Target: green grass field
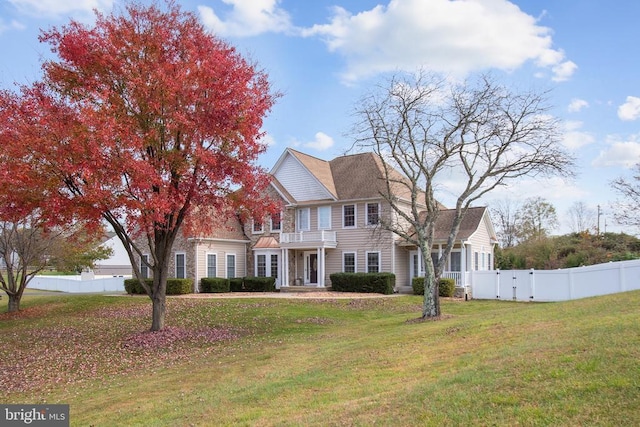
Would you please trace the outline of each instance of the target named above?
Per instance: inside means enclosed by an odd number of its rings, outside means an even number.
[[[25,296],[20,315],[0,314],[0,373],[0,401],[4,403],[70,403],[72,425],[123,426],[255,425],[260,426],[424,425],[428,426],[489,425],[609,426],[640,425],[640,291],[562,303],[525,303],[442,300],[444,320],[425,322],[412,321],[420,314],[421,298],[410,296],[355,300],[225,299],[169,299],[167,330],[159,335],[146,332],[150,324],[150,304],[145,297],[74,296]],[[6,312],[6,297],[0,301],[0,313]]]

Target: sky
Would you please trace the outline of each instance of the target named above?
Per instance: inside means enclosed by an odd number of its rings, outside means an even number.
[[[600,231],[638,233],[614,223],[612,202],[617,198],[609,183],[620,176],[630,177],[640,158],[640,27],[640,1],[573,0],[219,0],[176,0],[183,10],[195,13],[208,31],[230,43],[268,74],[274,89],[283,94],[263,123],[269,147],[258,163],[269,170],[288,146],[327,161],[346,152],[353,145],[349,132],[355,120],[353,112],[361,98],[394,73],[429,69],[459,79],[489,72],[512,87],[549,92],[552,113],[562,121],[562,144],[576,159],[576,178],[569,180],[554,178],[543,181],[525,178],[493,192],[479,203],[489,206],[508,199],[521,204],[527,197],[541,197],[554,206],[561,222],[555,233],[571,232],[568,210],[577,202],[583,202],[594,214],[600,206]],[[0,88],[13,88],[15,83],[28,84],[39,80],[42,58],[52,58],[48,46],[38,42],[39,31],[61,26],[74,19],[91,26],[95,9],[107,14],[124,5],[121,0],[0,0]],[[451,206],[451,192],[439,195],[443,204]]]

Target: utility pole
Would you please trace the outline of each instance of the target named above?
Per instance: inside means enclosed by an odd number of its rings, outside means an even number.
[[[600,205],[597,205],[597,234],[599,237],[600,233],[600,222],[601,210]]]

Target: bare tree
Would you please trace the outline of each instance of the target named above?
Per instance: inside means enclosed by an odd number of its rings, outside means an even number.
[[[613,210],[615,220],[620,224],[636,227],[640,227],[640,212],[637,207],[640,206],[640,164],[635,165],[635,172],[631,178],[620,177],[611,183],[612,188],[623,198],[615,201]]]
[[[0,255],[4,271],[0,275],[0,287],[8,296],[8,312],[18,311],[23,293],[30,280],[47,265],[47,255],[58,238],[59,234],[45,231],[40,220],[34,214],[23,219],[15,221],[0,221]]]
[[[490,211],[493,221],[497,228],[497,235],[500,242],[500,247],[505,248],[516,246],[518,240],[519,220],[520,219],[519,214],[520,206],[518,202],[509,199],[492,202]]]
[[[375,151],[384,166],[386,190],[382,195],[390,205],[397,219],[393,221],[385,221],[380,224],[420,249],[425,267],[425,289],[422,317],[439,317],[440,308],[436,276],[440,275],[451,251],[462,220],[472,203],[499,186],[523,176],[570,175],[574,161],[559,145],[558,120],[549,114],[546,94],[532,92],[516,93],[499,84],[488,74],[461,84],[450,85],[441,76],[420,71],[414,75],[395,75],[386,85],[375,88],[356,106],[355,141],[356,147]],[[457,182],[455,212],[446,247],[435,266],[431,256],[436,220],[441,207],[435,198],[436,180],[453,173]],[[395,169],[405,175],[400,180]]]
[[[595,228],[596,220],[595,222],[596,215],[593,209],[589,208],[585,202],[579,201],[581,202],[576,202],[568,209],[569,222],[570,228],[572,232],[577,233],[583,232]]]

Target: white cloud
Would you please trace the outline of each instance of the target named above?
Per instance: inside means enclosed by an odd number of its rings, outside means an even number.
[[[301,144],[305,147],[313,149],[318,151],[322,151],[326,150],[330,148],[334,145],[334,141],[332,137],[329,136],[322,132],[317,132],[315,135],[315,140],[310,142],[305,143]]]
[[[9,23],[5,23],[0,17],[0,34],[1,34],[6,31],[13,30],[25,30],[26,26],[15,20],[13,20]]]
[[[578,112],[585,108],[589,106],[589,104],[586,100],[575,98],[573,99],[572,99],[568,107],[568,111],[571,112]]]
[[[269,134],[265,133],[261,139],[261,141],[260,142],[264,144],[268,147],[271,147],[277,144],[274,138]]]
[[[595,142],[594,136],[587,132],[581,131],[583,123],[579,121],[568,121],[564,123],[563,145],[570,150],[574,151],[580,148]]]
[[[198,10],[202,21],[205,26],[213,32],[221,36],[235,36],[244,37],[253,36],[268,32],[289,32],[292,28],[289,14],[283,9],[278,6],[279,0],[221,0],[226,4],[231,6],[231,10],[225,15],[224,19],[220,18],[212,8],[207,6],[198,6]]]
[[[640,159],[640,134],[630,135],[626,140],[620,140],[619,137],[613,136],[608,137],[607,141],[609,146],[606,150],[602,150],[597,157],[592,163],[593,166],[600,167],[616,167],[631,168],[638,163],[638,159]]]
[[[93,10],[96,9],[102,11],[110,11],[115,0],[75,0],[71,1],[51,0],[7,0],[22,13],[29,15],[40,17],[46,16],[49,17],[54,17],[79,14],[82,15],[93,16]]]
[[[640,116],[640,98],[632,96],[627,96],[626,102],[618,107],[618,116],[621,120],[628,121],[632,121],[638,119]]]
[[[345,81],[350,82],[382,72],[413,69],[423,67],[436,71],[461,76],[473,71],[495,68],[511,71],[530,61],[540,68],[550,69],[554,73],[553,80],[559,81],[568,79],[577,67],[573,62],[566,60],[563,50],[554,49],[550,29],[539,25],[535,18],[523,12],[514,4],[506,0],[470,0],[462,1],[440,0],[391,0],[387,6],[377,6],[370,10],[352,14],[343,8],[335,7],[330,23],[322,25],[315,25],[302,31],[303,36],[318,36],[324,38],[329,50],[340,54],[346,58],[346,70],[343,75]]]

